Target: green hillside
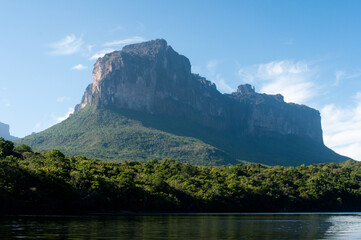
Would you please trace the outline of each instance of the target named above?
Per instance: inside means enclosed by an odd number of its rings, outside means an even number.
[[[215,131],[190,122],[181,118],[177,118],[167,115],[154,115],[123,109],[121,110],[87,106],[64,121],[42,132],[28,136],[16,142],[18,144],[26,144],[39,152],[48,151],[54,148],[58,149],[69,155],[80,155],[105,160],[119,161],[123,160],[142,161],[153,159],[171,158],[183,162],[207,166],[226,165],[234,165],[244,161],[261,163],[269,165],[282,165],[287,166],[328,162],[340,162],[348,159],[337,154],[322,144],[294,136],[285,136],[270,134],[257,137],[238,137],[231,133]]]
[[[240,163],[224,152],[196,138],[159,130],[161,126],[171,131],[173,124],[165,119],[147,114],[126,110],[122,111],[90,107],[86,107],[62,122],[42,132],[25,137],[25,138],[17,141],[18,145],[23,143],[31,146],[35,150],[41,152],[56,148],[62,151],[68,155],[79,155],[106,160],[135,160],[142,161],[156,158],[160,159],[165,158],[172,158],[180,161],[202,165],[220,165],[235,164]],[[179,126],[175,122],[175,126]],[[155,126],[148,126],[152,124]]]

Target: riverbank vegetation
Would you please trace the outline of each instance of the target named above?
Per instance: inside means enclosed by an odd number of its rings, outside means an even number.
[[[12,142],[0,138],[0,213],[4,214],[15,213],[48,214],[52,213],[61,214],[147,212],[270,212],[299,211],[361,211],[361,162],[349,161],[338,164],[332,163],[293,167],[269,166],[254,163],[217,167],[207,167],[181,163],[170,159],[152,160],[145,162],[130,161],[114,162],[95,160],[80,156],[68,157],[56,149],[43,153],[35,153],[26,145],[14,146]]]

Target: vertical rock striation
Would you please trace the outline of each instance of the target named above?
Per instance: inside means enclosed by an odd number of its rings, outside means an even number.
[[[116,51],[99,58],[94,66],[93,75],[93,83],[88,86],[80,104],[76,106],[76,112],[87,105],[104,106],[121,109],[127,109],[154,114],[164,114],[183,118],[189,121],[220,131],[231,132],[235,137],[248,136],[268,136],[273,134],[284,135],[296,135],[323,144],[320,113],[316,110],[300,104],[286,103],[281,95],[258,94],[251,85],[247,84],[238,86],[237,92],[230,94],[221,94],[216,88],[215,84],[196,74],[191,73],[190,60],[176,52],[162,39],[125,46],[121,51]]]

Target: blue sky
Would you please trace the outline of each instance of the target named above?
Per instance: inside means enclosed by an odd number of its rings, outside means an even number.
[[[286,101],[309,105],[321,111],[325,144],[338,152],[361,160],[361,13],[361,1],[202,1],[134,1],[1,1],[0,16],[0,51],[0,121],[11,125],[11,134],[20,137],[43,130],[64,119],[80,101],[86,86],[92,82],[91,70],[97,58],[106,52],[120,49],[127,43],[163,38],[177,51],[190,59],[193,71],[215,82],[220,92],[232,92],[240,84],[247,82],[253,84],[259,92],[284,94]]]

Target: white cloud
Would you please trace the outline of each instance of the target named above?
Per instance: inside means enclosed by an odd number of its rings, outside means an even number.
[[[105,43],[104,46],[113,46],[129,44],[145,41],[145,39],[139,36],[135,36],[130,38],[119,40],[114,41]]]
[[[330,104],[322,108],[321,113],[322,119],[322,123],[324,134],[324,138],[325,144],[339,153],[355,159],[357,160],[361,160],[361,92],[359,92],[354,96],[355,102],[355,106],[346,108],[337,106],[333,104]]]
[[[242,80],[244,82],[257,84],[260,88],[260,91],[269,94],[282,94],[287,102],[304,103],[311,99],[316,95],[316,91],[314,83],[312,81],[315,76],[314,71],[310,69],[309,65],[303,61],[295,62],[288,60],[284,60],[282,61],[274,61],[264,64],[255,65],[238,69],[238,75]]]
[[[114,49],[104,49],[100,51],[90,57],[89,60],[97,60],[99,58],[103,57],[105,54],[115,51]]]
[[[61,40],[55,43],[50,44],[50,48],[54,49],[50,52],[50,54],[55,55],[70,55],[79,52],[83,44],[83,42],[82,37],[77,38],[74,34],[67,36]]]
[[[74,111],[74,107],[73,109],[72,107],[68,109],[67,113],[63,116],[55,116],[54,112],[53,114],[52,112],[51,116],[53,119],[54,121],[55,119],[56,123],[59,123],[63,121],[69,117]]]
[[[83,70],[88,68],[89,67],[81,64],[78,64],[72,67],[73,70]]]
[[[224,79],[220,74],[216,74],[216,75],[214,80],[218,88],[221,92],[228,93],[234,92],[234,89],[228,85]]]
[[[256,84],[260,87],[260,91],[271,94],[281,93],[286,98],[284,100],[299,103],[305,103],[313,99],[317,94],[318,90],[313,82],[316,76],[316,71],[307,63],[302,61],[296,62],[287,60],[275,61],[264,64],[255,65],[239,69],[238,74],[242,81]],[[352,97],[355,101],[355,105],[351,107],[343,107],[332,104],[324,106],[321,110],[323,134],[325,144],[332,149],[341,154],[361,161],[361,92],[359,92]],[[338,84],[341,80],[359,77],[361,73],[348,74],[343,71],[335,71],[336,81],[334,84]]]
[[[256,75],[255,72],[257,72],[251,69],[253,68],[249,68],[250,67],[246,68],[242,68],[238,70],[237,74],[241,80],[245,83],[253,83],[255,80]]]
[[[221,74],[217,73],[217,68],[219,64],[219,62],[215,60],[209,60],[206,66],[207,72],[207,74],[211,80],[211,81],[215,82],[218,89],[220,91],[224,93],[229,93],[234,91],[234,89],[227,84],[225,80],[222,76]]]
[[[335,77],[336,79],[334,85],[336,86],[343,80],[352,79],[356,78],[361,77],[361,71],[350,74],[348,74],[344,71],[340,70],[337,70],[335,73]]]
[[[62,96],[64,97],[59,97],[55,100],[58,102],[62,102],[67,101],[71,99],[72,98],[68,97]]]

